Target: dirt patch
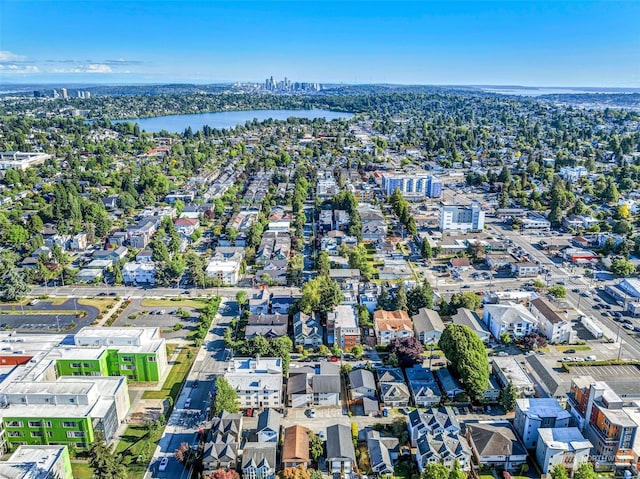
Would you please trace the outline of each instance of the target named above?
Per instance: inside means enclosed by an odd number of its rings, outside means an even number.
[[[168,409],[168,403],[164,400],[157,400],[152,399],[148,400],[141,400],[136,409],[131,415],[129,422],[131,424],[145,424],[150,421],[154,421],[158,420],[161,414],[165,414]]]

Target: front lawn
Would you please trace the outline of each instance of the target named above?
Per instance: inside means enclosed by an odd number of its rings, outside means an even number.
[[[175,363],[172,367],[161,389],[145,391],[142,397],[144,399],[159,399],[163,400],[171,397],[174,404],[178,396],[181,386],[185,379],[196,357],[198,349],[194,347],[184,347],[178,356]]]
[[[207,300],[182,299],[171,300],[159,299],[146,298],[141,301],[141,306],[146,307],[188,307],[200,310],[207,304]]]

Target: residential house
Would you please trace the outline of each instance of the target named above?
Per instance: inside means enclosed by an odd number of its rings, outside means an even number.
[[[451,374],[447,368],[441,368],[436,370],[436,377],[440,386],[442,392],[452,399],[456,397],[457,395],[465,392],[464,388],[458,379],[451,375]]]
[[[374,430],[367,431],[367,446],[369,453],[369,459],[372,471],[379,475],[394,474],[394,464],[398,456],[399,440],[396,438],[381,437],[379,432]]]
[[[283,381],[282,358],[258,358],[233,358],[224,376],[228,383],[237,391],[240,408],[282,407],[282,389]]]
[[[391,311],[379,310],[374,312],[374,329],[377,340],[377,344],[383,345],[387,345],[395,339],[414,337],[413,324],[407,313],[401,310]]]
[[[141,250],[147,247],[153,236],[157,230],[157,217],[147,217],[144,218],[134,226],[129,227],[127,231],[129,242],[132,248],[139,249]]]
[[[408,384],[412,397],[414,405],[418,407],[433,407],[441,401],[442,394],[433,374],[430,369],[425,368],[420,365],[415,365],[411,368],[407,368],[405,372],[407,376]]]
[[[518,303],[507,302],[503,304],[485,304],[483,314],[483,320],[494,337],[499,341],[504,333],[513,337],[520,338],[528,334],[538,330],[538,320],[522,305]]]
[[[326,463],[328,470],[330,474],[350,475],[356,465],[355,449],[354,448],[351,433],[351,428],[345,425],[340,424],[337,424],[327,427],[327,431],[326,452],[327,452]]]
[[[378,276],[380,280],[386,280],[393,281],[413,278],[413,272],[405,259],[401,258],[383,258],[383,266],[378,268]]]
[[[70,243],[70,249],[73,251],[84,251],[88,247],[87,234],[85,233],[80,233],[73,236]]]
[[[300,294],[286,293],[273,293],[271,297],[271,312],[274,314],[288,314],[295,301],[300,298]]]
[[[284,443],[282,451],[282,462],[283,468],[297,467],[301,466],[306,467],[310,466],[309,435],[309,430],[303,426],[297,425],[288,427],[284,431]]]
[[[379,392],[380,402],[387,407],[401,407],[408,406],[410,401],[411,397],[408,387],[405,383],[401,368],[384,367],[376,370],[379,386]]]
[[[93,252],[92,257],[93,259],[104,260],[109,260],[113,262],[117,262],[126,258],[128,254],[128,249],[124,246],[120,246],[113,249],[97,250]]]
[[[238,413],[229,413],[225,411],[219,414],[213,418],[209,436],[205,445],[202,458],[204,473],[211,472],[219,469],[228,470],[235,470],[238,464],[239,449],[242,438],[242,414]]]
[[[438,312],[427,308],[420,308],[419,313],[412,317],[415,336],[422,344],[437,344],[445,328],[444,324]]]
[[[515,357],[494,357],[492,360],[492,369],[502,387],[506,388],[509,384],[513,385],[520,396],[533,396],[535,393],[535,387],[533,382],[529,376],[522,367]]]
[[[261,269],[256,272],[255,276],[257,280],[265,284],[270,284],[283,286],[287,284],[287,274],[288,260],[268,260]]]
[[[353,307],[349,305],[339,305],[327,314],[327,337],[329,345],[337,344],[343,351],[349,351],[352,347],[361,343],[361,338],[360,329],[358,326],[355,312]]]
[[[371,282],[367,282],[365,283],[360,283],[359,288],[359,303],[364,306],[366,306],[370,313],[374,312],[377,306],[378,302],[379,287],[378,284]]]
[[[255,315],[266,314],[269,312],[270,294],[267,290],[261,290],[254,294],[249,300],[249,310],[251,314]]]
[[[287,336],[288,324],[288,316],[280,314],[260,314],[258,315],[250,315],[245,331],[245,339],[251,339],[257,336],[263,336],[270,339]]]
[[[477,313],[466,308],[459,308],[456,314],[451,317],[453,323],[466,326],[476,333],[483,342],[486,343],[491,339],[491,335],[484,324],[481,321]]]
[[[477,465],[492,467],[496,467],[511,472],[519,470],[522,465],[526,463],[528,455],[527,450],[514,432],[508,421],[502,422],[492,422],[467,424],[467,431],[466,436]]]
[[[450,406],[435,408],[427,408],[426,410],[416,409],[410,412],[408,418],[408,428],[410,441],[412,446],[416,447],[418,439],[427,433],[434,434],[444,433],[453,434],[458,434],[461,430],[459,421]]]
[[[362,368],[350,371],[348,375],[350,387],[349,388],[351,399],[355,401],[365,397],[376,400],[376,385],[374,375],[370,370]]]
[[[537,445],[538,434],[538,430],[542,428],[565,428],[569,426],[571,415],[567,410],[563,408],[555,398],[519,398],[516,403],[515,417],[513,424],[516,431],[527,449],[535,449]]]
[[[242,465],[241,467],[243,479],[275,479],[277,466],[276,459],[276,448],[277,444],[273,443],[266,444],[249,442],[244,445],[242,456]]]
[[[540,467],[543,474],[550,474],[556,465],[560,465],[564,467],[570,478],[581,464],[588,462],[590,458],[591,442],[584,438],[579,429],[575,427],[563,427],[561,428],[542,428],[538,430],[538,439],[536,449],[536,459]]]
[[[155,277],[156,267],[154,263],[146,262],[128,262],[123,265],[122,272],[123,282],[126,284],[148,284],[152,285],[155,284]]]
[[[258,421],[256,431],[257,442],[261,443],[278,442],[280,434],[280,430],[282,418],[282,415],[273,408],[265,408],[258,416]]]
[[[305,348],[312,348],[314,349],[323,344],[323,332],[322,327],[315,313],[308,315],[302,312],[297,312],[293,317],[293,337],[295,346],[302,346]]]
[[[516,262],[511,264],[511,271],[514,276],[519,277],[536,277],[540,272],[540,265],[532,262]]]
[[[469,259],[467,258],[452,258],[449,262],[449,267],[451,270],[460,271],[465,271],[471,268],[471,263]]]
[[[186,218],[179,218],[174,222],[177,232],[183,237],[189,239],[193,234],[199,227],[200,223],[198,219]]]
[[[471,469],[471,463],[472,453],[465,437],[456,432],[449,432],[443,431],[435,433],[427,432],[418,438],[417,443],[416,461],[418,465],[418,469],[421,473],[427,467],[429,463],[435,463],[442,464],[451,470],[457,460],[461,470],[466,472]]]
[[[103,204],[107,210],[113,210],[117,208],[117,205],[118,195],[111,195],[101,199]]]
[[[577,341],[577,334],[573,329],[569,320],[565,317],[548,301],[542,298],[538,298],[531,301],[529,307],[530,311],[539,322],[539,331],[548,339],[550,343],[561,343],[566,342],[571,344]]]
[[[313,405],[320,406],[339,406],[341,398],[341,385],[339,367],[336,363],[324,362],[313,367],[293,368],[290,371],[290,375],[287,385],[287,404],[291,407],[299,408]]]
[[[141,251],[136,255],[136,261],[139,262],[152,262],[153,254],[153,253],[150,249],[146,249]]]

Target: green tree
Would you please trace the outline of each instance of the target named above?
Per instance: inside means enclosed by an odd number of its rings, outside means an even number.
[[[237,292],[236,296],[236,300],[238,307],[239,312],[241,315],[244,310],[244,309],[248,304],[248,297],[246,291],[242,290],[241,290]]]
[[[239,411],[239,406],[237,392],[227,381],[224,377],[221,376],[216,379],[216,393],[213,405],[213,414],[217,415],[224,411],[232,413],[235,413]]]
[[[586,462],[581,464],[574,472],[574,479],[598,479],[598,474],[594,471],[592,463]]]
[[[516,402],[519,397],[519,395],[516,389],[511,382],[507,387],[501,391],[500,398],[500,403],[506,411],[513,411],[516,406]]]
[[[474,311],[480,308],[482,301],[480,296],[472,292],[466,292],[462,293],[454,293],[451,298],[451,299],[447,305],[446,310],[449,315],[452,315],[456,313],[458,309],[465,308]]]
[[[398,310],[407,311],[408,307],[407,300],[408,302],[407,295],[405,288],[403,284],[399,284],[396,290],[395,297],[395,309]]]
[[[13,267],[10,268],[4,277],[0,281],[0,296],[6,301],[18,301],[24,298],[29,293],[30,289],[26,282],[24,281],[23,276]]]
[[[569,479],[569,477],[565,468],[563,464],[558,464],[556,465],[555,465],[551,472],[551,478],[554,479]]]
[[[330,259],[328,253],[324,251],[322,251],[318,254],[316,262],[317,262],[316,268],[319,275],[328,275],[331,266],[330,263]]]
[[[433,256],[433,252],[430,244],[428,240],[426,238],[422,240],[421,247],[421,257],[424,259],[428,260],[432,258]]]
[[[485,346],[475,332],[465,325],[452,324],[446,327],[439,341],[439,347],[443,352],[457,375],[471,397],[477,400],[481,399],[489,384],[489,365],[487,352]]]
[[[500,342],[505,345],[510,345],[512,341],[512,339],[511,335],[507,332],[503,332],[500,336]]]
[[[4,236],[5,241],[9,244],[17,247],[25,244],[29,237],[29,233],[22,225],[18,224],[11,224],[6,230]]]
[[[461,470],[461,468],[458,460],[455,460],[454,464],[449,474],[448,479],[465,479],[467,478],[467,474]]]
[[[613,260],[610,268],[611,272],[617,276],[625,277],[630,275],[635,272],[635,266],[630,261],[623,259],[617,259]]]
[[[168,250],[164,242],[159,239],[155,239],[150,243],[150,248],[152,252],[152,260],[155,262],[166,262],[170,260],[170,255]]]
[[[301,311],[306,313],[317,312],[326,313],[342,302],[344,298],[339,286],[336,282],[327,276],[319,276],[304,284],[302,290],[302,294],[298,304]]]
[[[443,464],[435,462],[429,462],[424,469],[422,474],[421,479],[449,479],[450,470]]]
[[[407,294],[407,304],[408,314],[411,316],[417,315],[421,308],[433,308],[433,291],[429,283],[426,280],[420,285],[412,287]]]
[[[556,298],[563,299],[561,298],[566,298],[566,289],[561,285],[555,285],[548,288],[548,293]]]
[[[356,359],[360,359],[362,356],[364,352],[362,346],[358,345],[354,345],[350,351],[350,352]]]
[[[89,455],[90,456],[89,465],[93,471],[93,479],[126,479],[128,476],[127,468],[121,461],[120,457],[114,454],[102,438],[98,438],[94,443],[90,450]]]
[[[317,462],[319,458],[323,455],[324,448],[323,447],[323,442],[314,432],[309,432],[310,454],[314,462]]]

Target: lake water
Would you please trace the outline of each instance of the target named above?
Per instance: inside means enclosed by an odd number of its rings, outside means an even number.
[[[285,120],[292,117],[310,119],[323,118],[327,120],[352,118],[354,114],[318,109],[311,110],[260,110],[232,111],[196,114],[174,115],[146,118],[120,120],[116,122],[129,122],[138,123],[141,130],[149,132],[158,132],[165,130],[169,132],[180,133],[189,127],[195,132],[205,125],[216,129],[233,128],[239,125],[243,125],[248,121],[256,119],[261,122],[268,119],[279,120]]]

